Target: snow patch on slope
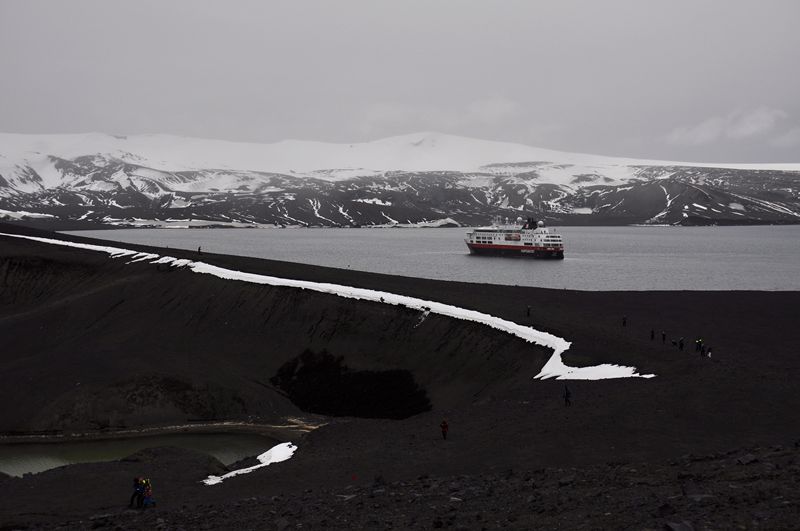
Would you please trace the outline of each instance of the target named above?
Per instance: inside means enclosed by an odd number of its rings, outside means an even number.
[[[214,485],[222,483],[224,480],[235,476],[249,473],[257,469],[268,466],[271,464],[285,461],[291,458],[297,449],[297,446],[289,442],[276,445],[269,450],[257,456],[259,464],[249,467],[235,470],[221,476],[210,475],[202,482],[206,485]]]

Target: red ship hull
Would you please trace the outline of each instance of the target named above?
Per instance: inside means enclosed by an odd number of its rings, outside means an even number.
[[[472,254],[483,255],[508,256],[516,256],[547,259],[564,259],[564,253],[563,249],[517,245],[505,245],[483,244],[467,243],[468,248]]]

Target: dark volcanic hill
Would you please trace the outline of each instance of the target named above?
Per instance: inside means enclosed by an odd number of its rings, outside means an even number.
[[[434,407],[447,409],[494,388],[524,381],[546,358],[548,352],[486,327],[415,311],[298,290],[205,278],[186,270],[151,264],[128,264],[99,253],[4,237],[0,257],[0,334],[3,344],[0,400],[18,404],[0,416],[0,431],[29,431],[106,429],[186,422],[190,420],[256,420],[269,423],[300,411],[293,401],[307,411],[328,414],[402,418]],[[368,395],[370,408],[361,407]]]

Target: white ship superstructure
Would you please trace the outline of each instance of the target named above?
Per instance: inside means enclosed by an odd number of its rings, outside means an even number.
[[[564,259],[564,248],[562,236],[553,230],[547,227],[543,221],[536,222],[533,218],[529,218],[524,223],[522,218],[517,218],[515,223],[495,221],[492,226],[476,228],[466,234],[465,242],[472,254],[480,254],[528,256],[535,258],[543,258]]]

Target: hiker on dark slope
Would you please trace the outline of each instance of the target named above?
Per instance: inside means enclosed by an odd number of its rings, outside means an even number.
[[[129,507],[133,509],[135,501],[137,509],[143,507],[144,495],[144,484],[142,478],[137,477],[133,479],[133,486],[134,490],[129,503]]]
[[[447,440],[447,435],[449,428],[447,421],[443,419],[440,425],[441,430],[442,434],[443,440]]]
[[[152,486],[150,479],[143,479],[143,508],[151,507],[155,507],[156,503],[153,495]]]

